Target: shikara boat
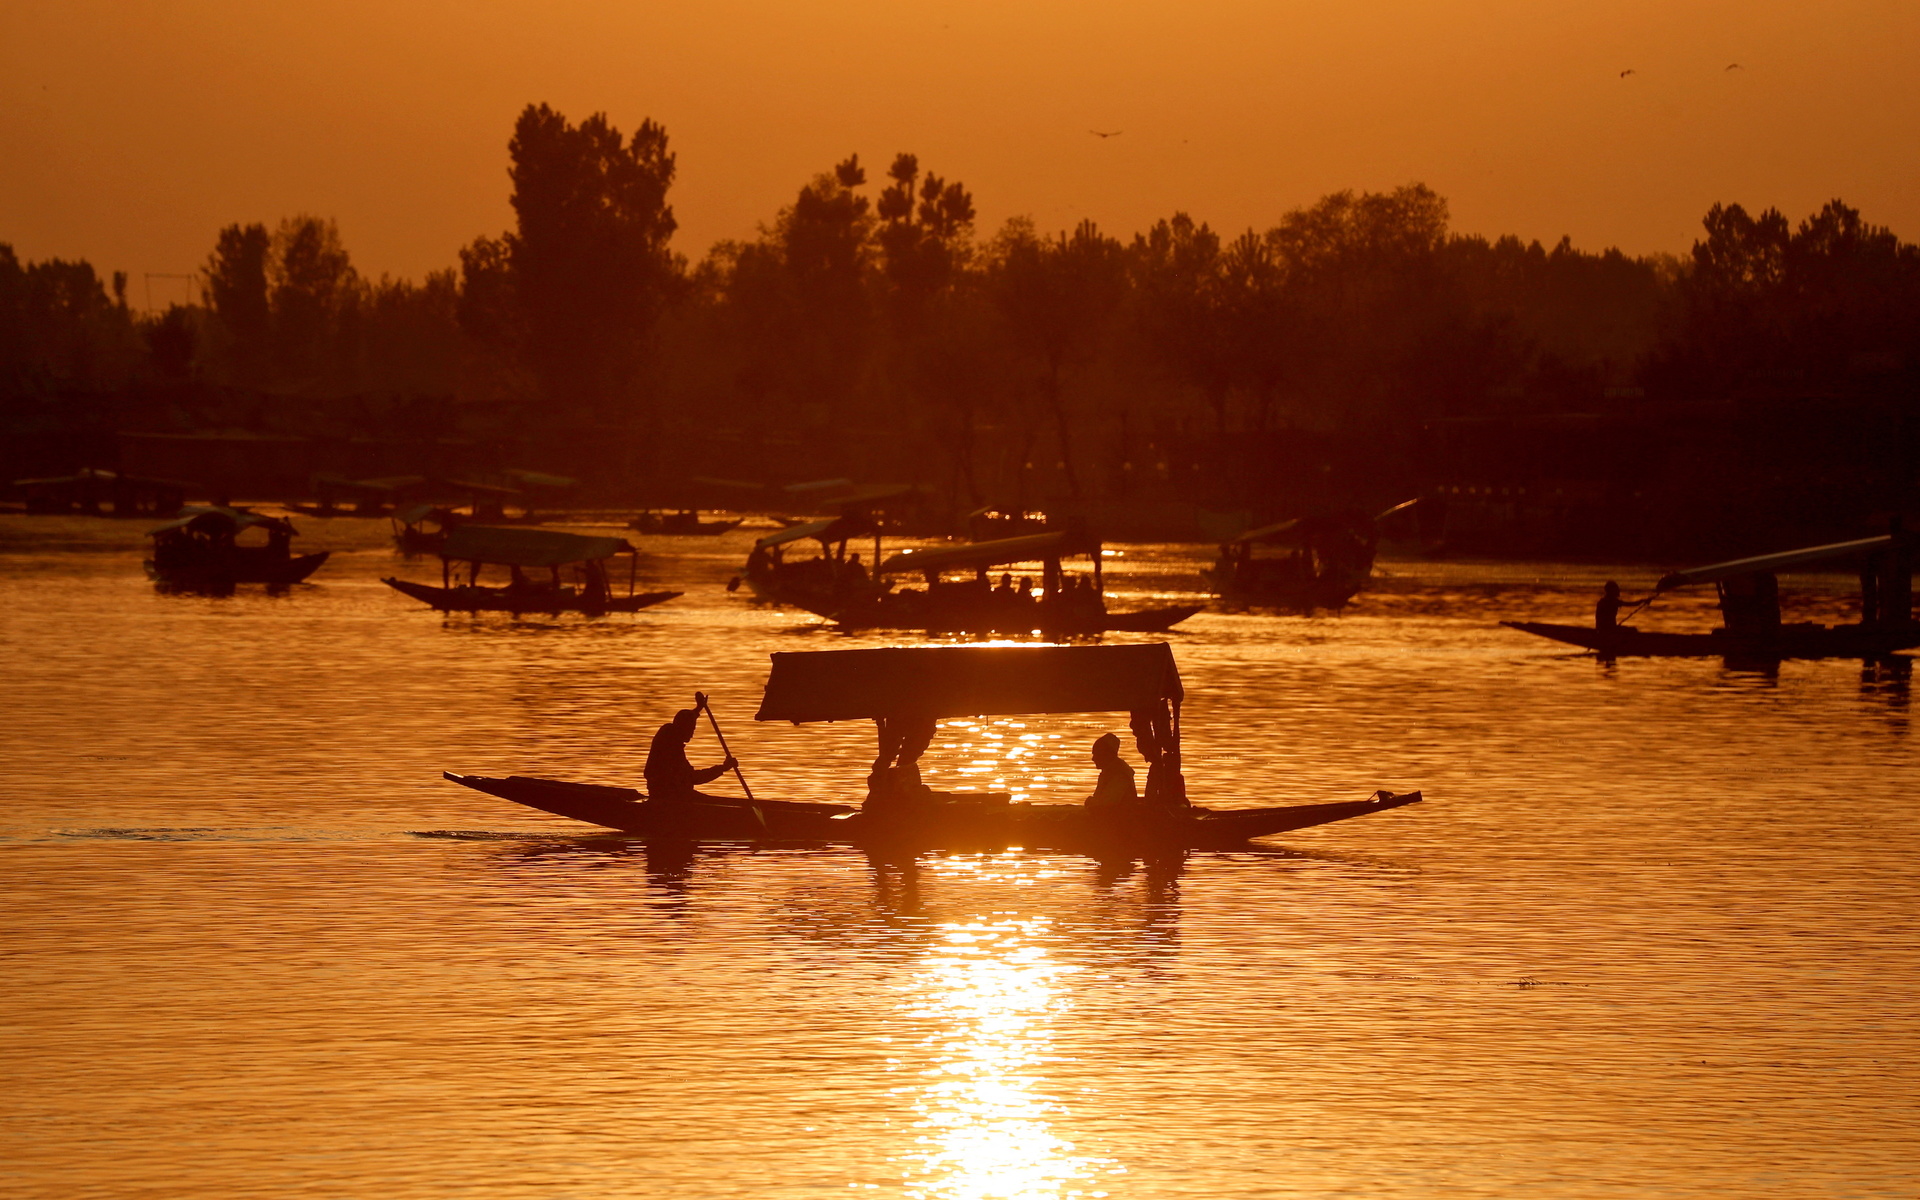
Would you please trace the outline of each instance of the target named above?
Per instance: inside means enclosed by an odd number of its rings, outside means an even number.
[[[939,634],[1072,637],[1114,632],[1165,632],[1202,609],[1202,605],[1178,605],[1112,613],[1106,608],[1100,542],[1083,535],[1061,531],[926,549],[904,550],[880,562],[871,581],[846,544],[869,528],[846,518],[787,529],[759,540],[745,575],[760,594],[829,618],[845,628],[919,630]],[[1039,566],[1039,588],[992,585],[991,571],[1025,564]],[[808,537],[822,543],[822,555],[789,563],[773,555],[773,549]],[[1091,558],[1091,570],[1076,575],[1063,570],[1062,559],[1080,555]],[[887,577],[920,575],[923,587],[893,587]]]
[[[672,512],[656,512],[649,509],[630,520],[627,527],[641,533],[662,536],[717,536],[733,530],[743,523],[744,517],[729,520],[701,521],[696,510],[683,510]]]
[[[1369,583],[1378,544],[1380,521],[1417,503],[1411,499],[1372,517],[1358,511],[1300,517],[1246,531],[1223,542],[1214,566],[1201,572],[1211,589],[1228,608],[1266,607],[1305,611],[1342,608]]]
[[[1608,629],[1537,622],[1501,622],[1510,628],[1591,650],[1603,658],[1636,656],[1657,657],[1718,657],[1747,661],[1836,658],[1859,659],[1882,658],[1920,645],[1920,628],[1895,629],[1854,625],[1784,624],[1771,634],[1738,634],[1721,627],[1702,633],[1646,631],[1627,626]]]
[[[678,597],[680,591],[636,592],[637,556],[634,548],[622,538],[587,536],[546,529],[459,525],[447,532],[440,554],[444,574],[441,587],[387,577],[383,583],[440,611],[535,613],[579,612],[590,616],[635,611]],[[630,554],[626,596],[614,595],[608,580],[605,561],[621,553]],[[476,582],[486,565],[506,566],[510,580],[505,586],[483,586]],[[467,566],[467,581],[459,583],[454,574],[456,563]],[[527,570],[546,570],[546,580],[528,577]],[[570,569],[572,583],[562,579],[562,568]]]
[[[1641,630],[1627,625],[1604,627],[1504,621],[1506,627],[1595,651],[1602,658],[1630,656],[1679,657],[1721,657],[1741,663],[1830,658],[1878,659],[1920,645],[1920,623],[1913,619],[1911,607],[1911,568],[1920,538],[1902,531],[1887,535],[1739,559],[1668,573],[1657,582],[1648,603],[1680,587],[1714,583],[1727,621],[1723,627],[1696,633]],[[1861,623],[1832,625],[1780,622],[1775,572],[1801,567],[1837,568],[1852,565],[1860,571],[1863,584]]]
[[[391,515],[395,544],[402,555],[409,556],[438,555],[445,547],[447,535],[460,521],[459,516],[446,507],[430,503],[418,503],[395,511]]]
[[[315,503],[289,502],[283,506],[290,511],[321,518],[350,517],[370,518],[390,515],[411,496],[430,483],[424,476],[401,476],[361,480],[354,480],[332,473],[321,473],[313,476],[312,485],[316,499]]]
[[[296,556],[291,553],[290,542],[298,534],[291,522],[245,509],[215,506],[187,506],[176,519],[147,532],[154,541],[152,557],[142,563],[149,577],[164,586],[189,590],[224,590],[240,584],[290,585],[305,580],[328,559],[328,551]],[[257,532],[265,539],[254,545],[247,542]]]
[[[1380,791],[1364,801],[1213,810],[1188,803],[1180,768],[1178,710],[1183,692],[1168,645],[1021,647],[931,647],[776,653],[757,719],[807,722],[873,718],[881,746],[863,805],[704,798],[697,802],[650,801],[638,789],[521,777],[494,778],[446,772],[449,781],[546,812],[640,836],[698,839],[807,839],[926,849],[990,849],[1014,846],[1096,852],[1228,848],[1261,837],[1377,813],[1419,802],[1421,794]],[[1138,751],[1149,763],[1147,793],[1138,807],[1093,810],[1083,805],[1016,803],[1007,794],[945,793],[919,787],[914,729],[927,733],[939,718],[1093,711],[1128,711]]]

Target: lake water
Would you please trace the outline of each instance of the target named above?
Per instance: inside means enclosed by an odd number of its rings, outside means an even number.
[[[1916,995],[1916,757],[1908,681],[1848,663],[1789,663],[1770,676],[1703,661],[1595,661],[1497,626],[1499,618],[1585,621],[1604,577],[1644,588],[1652,569],[1387,562],[1378,587],[1337,618],[1201,614],[1170,635],[1186,681],[1187,778],[1197,801],[1228,806],[1360,798],[1376,788],[1425,789],[1427,804],[1175,863],[1111,863],[1026,851],[879,864],[845,847],[708,846],[689,856],[606,835],[441,782],[441,769],[630,783],[655,725],[705,689],[759,794],[804,800],[856,796],[871,728],[754,725],[769,651],[890,644],[749,604],[722,589],[750,539],[643,539],[642,577],[687,589],[685,598],[628,618],[442,617],[380,585],[383,573],[437,580],[437,565],[393,557],[384,521],[302,520],[302,545],[336,551],[311,585],[218,598],[160,595],[141,576],[139,522],[0,517],[0,776],[5,978],[0,1000],[0,1193],[10,1197],[672,1198],[877,1196],[937,1200],[1194,1197],[1911,1197],[1920,1192],[1920,995]],[[968,723],[944,729],[928,762],[930,782],[1074,798],[1092,786],[1085,745],[1120,719],[1095,716]],[[1123,601],[1196,588],[1200,548],[1124,547],[1113,582]],[[1789,620],[1841,616],[1846,580],[1788,581]],[[1648,623],[1706,627],[1707,597],[1661,605]],[[695,761],[719,759],[704,729]]]

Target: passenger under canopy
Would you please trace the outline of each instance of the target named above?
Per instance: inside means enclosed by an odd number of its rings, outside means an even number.
[[[1656,593],[1688,585],[1722,581],[1759,572],[1771,572],[1792,567],[1810,566],[1848,559],[1861,559],[1900,545],[1912,545],[1917,539],[1911,535],[1883,535],[1874,537],[1810,547],[1735,560],[1672,572],[1662,577],[1655,586]]]
[[[869,777],[869,803],[901,802],[933,795],[921,783],[917,761],[929,746],[940,718],[1126,711],[1137,749],[1148,766],[1145,795],[1148,802],[1184,806],[1188,803],[1180,753],[1179,710],[1184,694],[1170,645],[1158,643],[1131,646],[931,647],[776,653],[756,720],[806,722],[872,719],[877,725],[878,747]]]
[[[556,567],[572,563],[600,561],[621,553],[635,554],[634,548],[623,538],[581,535],[536,528],[503,528],[462,524],[450,531],[441,555],[449,560],[523,567]]]
[[[1181,702],[1183,691],[1171,649],[1166,643],[1116,646],[922,647],[776,653],[756,720],[802,722],[896,718],[935,719],[953,717],[1117,711],[1150,711]]]

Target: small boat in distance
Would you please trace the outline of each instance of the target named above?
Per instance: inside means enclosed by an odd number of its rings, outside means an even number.
[[[1726,624],[1701,633],[1647,631],[1619,624],[1584,626],[1503,620],[1506,627],[1595,651],[1598,656],[1722,657],[1732,661],[1764,663],[1792,659],[1848,658],[1881,659],[1920,645],[1920,623],[1913,620],[1911,579],[1920,537],[1897,530],[1892,534],[1739,559],[1669,573],[1660,579],[1644,605],[1680,587],[1714,583]],[[1862,620],[1856,624],[1782,623],[1775,572],[1796,567],[1833,567],[1856,566],[1862,578]]]
[[[677,591],[636,593],[637,553],[623,538],[590,536],[536,528],[502,528],[460,524],[448,532],[440,552],[444,580],[439,587],[388,577],[383,583],[440,611],[484,611],[604,614],[636,611],[681,596]],[[605,562],[621,553],[630,554],[626,596],[613,594]],[[484,566],[506,566],[509,578],[504,587],[478,584]],[[456,583],[455,564],[467,565],[466,582]],[[545,570],[547,579],[528,577],[529,570]],[[571,580],[562,580],[562,568],[570,568]]]
[[[1106,607],[1100,542],[1064,530],[989,541],[902,551],[880,562],[872,575],[847,548],[851,539],[874,530],[868,522],[845,517],[784,530],[758,540],[743,573],[758,595],[830,618],[844,628],[918,630],[939,634],[1068,637],[1097,635],[1109,632],[1164,632],[1202,609],[1201,605],[1168,606],[1112,613]],[[820,556],[789,561],[781,556],[784,545],[809,538],[821,543]],[[1024,575],[1016,586],[1009,571],[995,587],[990,572],[1023,564],[1039,566],[1039,587]],[[1084,555],[1092,562],[1087,572],[1066,572],[1061,560]],[[889,576],[921,576],[923,587],[894,589]],[[880,543],[876,534],[875,559],[880,560]]]
[[[1369,583],[1379,540],[1379,521],[1418,502],[1410,499],[1372,518],[1359,511],[1298,517],[1246,531],[1222,543],[1215,565],[1201,573],[1214,593],[1229,608],[1267,607],[1301,611],[1342,608]]]
[[[399,510],[391,514],[395,544],[402,555],[411,556],[438,554],[444,549],[447,535],[461,520],[460,515],[445,507],[429,503],[418,503]]]
[[[445,773],[452,782],[535,809],[640,836],[685,839],[810,839],[907,850],[1041,848],[1104,854],[1232,848],[1253,838],[1335,822],[1417,803],[1421,794],[1380,791],[1360,801],[1214,810],[1190,804],[1181,767],[1179,712],[1184,693],[1169,645],[1157,643],[1123,646],[919,647],[776,653],[756,720],[804,723],[868,719],[875,721],[879,747],[861,805],[698,796],[695,800],[651,800],[633,788],[518,777],[499,778]],[[941,718],[1125,711],[1139,755],[1147,762],[1145,795],[1139,803],[1110,808],[1017,802],[1007,793],[937,792],[920,784],[918,761]]]
[[[640,513],[627,523],[627,528],[645,534],[664,536],[719,536],[743,524],[744,518],[728,520],[700,521],[698,510],[686,509],[669,512],[659,512],[649,509]]]
[[[240,584],[290,585],[305,580],[329,558],[326,551],[294,556],[289,545],[298,532],[289,521],[239,508],[216,506],[186,506],[177,518],[147,532],[153,543],[152,557],[142,563],[150,578],[164,586],[186,590],[226,590]]]

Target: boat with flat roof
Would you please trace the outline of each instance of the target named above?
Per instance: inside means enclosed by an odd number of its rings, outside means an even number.
[[[529,527],[505,528],[460,524],[447,531],[440,550],[442,581],[440,587],[391,577],[382,581],[395,590],[442,611],[473,612],[550,613],[577,612],[592,616],[637,611],[681,596],[681,591],[637,592],[637,550],[624,539]],[[619,554],[629,555],[625,596],[614,592],[606,563]],[[506,567],[507,581],[502,585],[483,585],[478,581],[488,566]]]
[[[503,778],[447,773],[449,781],[546,812],[641,836],[726,840],[764,838],[828,840],[894,848],[989,849],[1015,846],[1097,852],[1230,848],[1258,837],[1352,819],[1418,803],[1421,793],[1380,790],[1360,801],[1213,809],[1190,802],[1181,759],[1180,714],[1185,692],[1167,643],[1118,646],[911,647],[775,653],[756,720],[801,723],[873,720],[878,744],[866,780],[867,795],[859,804],[741,799],[650,800],[636,788],[511,776]],[[937,791],[920,783],[918,763],[943,719],[1090,712],[1125,713],[1136,751],[1147,765],[1146,786],[1138,801],[1110,808],[1016,801],[1010,793]]]
[[[1670,572],[1660,578],[1640,608],[1681,588],[1714,584],[1725,623],[1720,628],[1699,632],[1650,631],[1610,621],[1589,626],[1520,621],[1502,621],[1509,628],[1594,651],[1598,656],[1717,657],[1746,662],[1776,662],[1788,659],[1881,659],[1920,645],[1920,626],[1912,612],[1912,572],[1920,537],[1897,527],[1889,534],[1747,557]],[[1862,617],[1858,623],[1826,625],[1812,622],[1782,622],[1778,599],[1777,573],[1794,569],[1856,570],[1861,580]]]

